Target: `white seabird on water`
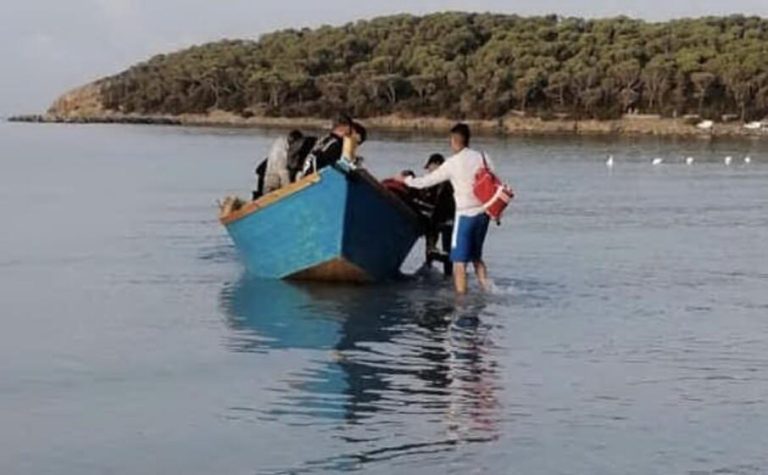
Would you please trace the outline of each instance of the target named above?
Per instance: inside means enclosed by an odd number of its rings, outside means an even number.
[[[664,159],[662,158],[657,157],[652,160],[652,165],[656,166],[660,165],[664,163]]]
[[[744,164],[751,164],[752,160],[750,156],[748,156],[744,158]]]
[[[695,161],[696,160],[692,157],[687,157],[685,160],[686,165],[693,165]]]
[[[606,166],[610,168],[612,168],[614,165],[614,158],[611,154],[611,156],[609,156],[606,162]]]
[[[724,160],[724,164],[728,166],[732,164],[733,160],[732,156],[726,156]]]

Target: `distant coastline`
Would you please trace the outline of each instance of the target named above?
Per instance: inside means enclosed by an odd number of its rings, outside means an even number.
[[[748,129],[740,122],[714,124],[710,130],[701,130],[695,126],[695,121],[688,119],[674,119],[655,116],[628,116],[614,120],[579,120],[559,119],[545,120],[540,118],[515,116],[491,120],[468,120],[475,130],[486,135],[545,135],[697,137],[701,138],[722,137],[768,138],[768,129]],[[217,111],[207,114],[154,115],[107,113],[103,114],[69,115],[42,114],[36,115],[19,115],[8,118],[10,122],[81,124],[120,124],[243,128],[299,128],[322,129],[327,127],[329,121],[323,118],[301,117],[244,117],[224,111]],[[430,133],[439,133],[449,129],[457,120],[448,118],[426,117],[407,117],[393,115],[361,119],[370,129],[388,131],[412,131]]]
[[[372,129],[442,132],[458,118],[466,118],[480,133],[504,135],[564,135],[719,137],[765,137],[768,133],[768,63],[764,46],[768,39],[768,19],[738,15],[654,22],[626,18],[584,19],[551,15],[543,17],[447,12],[420,16],[396,15],[313,29],[288,29],[263,35],[257,40],[224,40],[161,54],[61,95],[43,115],[15,117],[11,120],[30,122],[141,124],[230,127],[327,127],[326,119],[343,111],[360,118]]]

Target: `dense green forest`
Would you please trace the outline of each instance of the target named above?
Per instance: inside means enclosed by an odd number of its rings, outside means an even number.
[[[342,109],[364,118],[392,114],[462,118],[499,118],[511,113],[543,117],[616,118],[630,111],[668,116],[696,114],[706,118],[720,118],[727,113],[743,120],[761,119],[768,114],[768,19],[739,16],[686,19],[656,24],[627,18],[590,20],[552,16],[530,18],[495,14],[440,13],[420,17],[401,15],[317,29],[287,30],[264,35],[257,41],[221,41],[150,59],[102,82],[103,104],[109,109],[128,113],[155,114],[205,113],[215,109],[248,116],[326,116]]]

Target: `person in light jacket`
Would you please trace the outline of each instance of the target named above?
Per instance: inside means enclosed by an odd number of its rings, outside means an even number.
[[[451,128],[450,139],[451,148],[454,154],[435,170],[425,176],[417,178],[409,177],[402,178],[406,185],[418,189],[429,188],[442,183],[450,182],[453,188],[456,208],[456,217],[453,228],[450,258],[454,266],[454,282],[457,293],[464,295],[467,291],[467,264],[472,263],[481,287],[485,290],[490,290],[490,282],[486,265],[483,259],[483,248],[490,221],[481,201],[474,195],[474,185],[477,172],[484,166],[493,167],[490,159],[480,152],[470,149],[471,132],[468,125],[461,123]]]
[[[288,166],[288,152],[292,144],[303,138],[303,134],[297,130],[293,130],[285,137],[278,138],[273,144],[268,155],[264,180],[264,194],[269,193],[287,185],[291,182],[290,177],[290,172]]]

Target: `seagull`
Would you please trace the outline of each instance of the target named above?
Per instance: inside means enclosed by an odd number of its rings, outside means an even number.
[[[751,164],[752,160],[750,156],[748,156],[744,158],[744,163],[747,164]]]
[[[664,160],[663,158],[658,158],[658,157],[654,159],[653,158],[652,165],[657,166],[663,164]]]
[[[724,164],[728,166],[732,164],[733,158],[730,156],[726,156],[724,160]]]
[[[606,166],[610,168],[612,168],[614,165],[614,158],[611,154],[611,156],[609,156],[606,162]]]
[[[685,159],[685,163],[688,165],[693,165],[695,161],[696,160],[692,157],[688,157]]]

